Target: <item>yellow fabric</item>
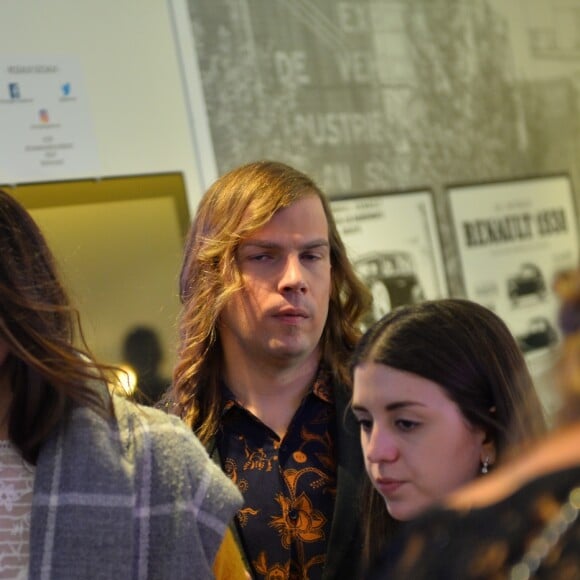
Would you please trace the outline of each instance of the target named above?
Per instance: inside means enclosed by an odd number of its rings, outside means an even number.
[[[246,580],[250,577],[244,566],[241,554],[230,529],[228,528],[214,561],[213,569],[216,580]]]

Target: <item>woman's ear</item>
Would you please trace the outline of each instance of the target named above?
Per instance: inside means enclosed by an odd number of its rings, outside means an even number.
[[[482,465],[486,465],[490,467],[496,463],[497,459],[497,451],[495,441],[488,435],[486,435],[482,445],[480,458]]]

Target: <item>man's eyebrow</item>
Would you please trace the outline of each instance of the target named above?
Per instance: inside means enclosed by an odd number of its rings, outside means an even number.
[[[272,241],[266,240],[245,240],[240,243],[239,247],[242,248],[255,247],[265,249],[275,249],[283,247],[283,245]],[[323,238],[320,239],[312,240],[300,246],[300,249],[311,249],[323,247],[327,248],[330,247],[329,241]]]
[[[271,249],[279,247],[279,244],[272,242],[264,240],[247,240],[240,242],[239,247],[242,248],[251,247],[255,247],[267,249]]]
[[[330,246],[328,240],[324,239],[316,239],[318,240],[313,240],[302,245],[301,248],[303,250],[308,250],[320,248],[329,248]]]

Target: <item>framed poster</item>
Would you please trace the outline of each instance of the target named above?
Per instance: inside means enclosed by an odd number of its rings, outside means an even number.
[[[409,40],[405,33],[405,2],[337,2],[333,0],[274,2],[270,0],[168,0],[195,148],[198,156],[202,190],[206,190],[216,177],[237,166],[258,159],[275,159],[289,164],[312,176],[322,189],[334,195],[347,195],[350,191],[366,192],[378,190],[395,174],[398,184],[416,171],[416,162],[426,156],[414,153],[416,145],[409,137],[409,127],[425,97],[414,89],[422,72],[410,61]],[[375,28],[375,22],[390,23]],[[433,103],[430,92],[425,102]]]
[[[373,296],[373,308],[362,326],[367,327],[393,308],[404,304],[444,297],[448,291],[431,191],[419,191],[406,193],[377,194],[337,199],[330,201],[339,232],[345,244],[349,256],[358,274],[370,289]]]
[[[557,272],[577,267],[579,256],[577,220],[571,183],[567,175],[556,175],[523,180],[452,187],[448,191],[452,220],[459,251],[465,289],[468,298],[483,304],[497,313],[508,325],[528,358],[537,357],[551,350],[560,340],[556,321],[558,304],[552,290],[552,282]]]

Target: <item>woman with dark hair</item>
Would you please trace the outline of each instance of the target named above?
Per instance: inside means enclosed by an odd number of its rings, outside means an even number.
[[[457,299],[443,299],[402,307],[386,315],[367,331],[357,346],[353,359],[353,390],[352,407],[360,426],[360,436],[369,482],[365,517],[368,521],[366,536],[367,561],[372,561],[392,535],[398,522],[411,520],[452,491],[483,473],[487,473],[504,460],[509,452],[543,435],[545,427],[542,409],[520,349],[505,324],[491,311],[473,302]]]
[[[78,313],[71,307],[42,234],[28,213],[8,194],[0,190],[0,547],[0,578],[42,578],[63,580],[77,578],[208,578],[228,523],[242,501],[238,491],[213,463],[190,430],[176,418],[111,395],[107,384],[114,370],[95,362],[84,345]]]
[[[559,275],[554,287],[562,302],[560,324],[565,337],[556,372],[556,384],[562,395],[561,411],[557,418],[553,433],[519,457],[512,458],[487,478],[481,478],[451,495],[442,507],[431,510],[409,525],[408,529],[387,549],[369,576],[373,580],[387,578],[391,580],[450,578],[488,580],[503,578],[514,580],[533,579],[580,578],[580,392],[580,271]]]

